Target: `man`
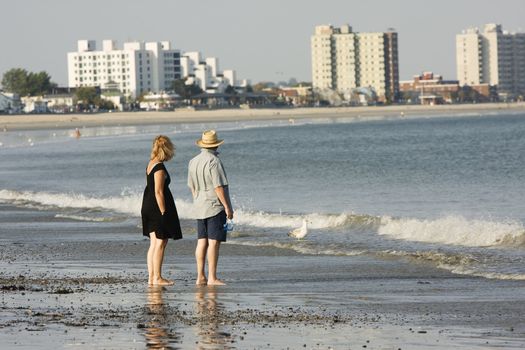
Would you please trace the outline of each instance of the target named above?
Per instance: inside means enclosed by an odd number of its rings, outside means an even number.
[[[188,172],[188,185],[192,192],[194,204],[194,212],[197,219],[198,237],[197,247],[195,252],[197,265],[197,285],[225,285],[223,281],[219,280],[216,275],[220,244],[226,240],[226,231],[225,224],[227,219],[232,219],[234,212],[232,207],[228,189],[228,182],[225,171],[217,151],[218,147],[223,144],[224,140],[219,140],[214,130],[203,131],[202,137],[195,142],[201,149],[201,153],[189,161]],[[205,265],[206,255],[208,260],[208,279],[205,274]]]

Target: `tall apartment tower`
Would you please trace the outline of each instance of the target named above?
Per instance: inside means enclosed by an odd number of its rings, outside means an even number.
[[[329,88],[344,93],[360,87],[373,88],[381,101],[396,101],[399,91],[398,46],[397,32],[359,33],[353,32],[349,25],[344,25],[339,28],[335,28],[330,25],[322,25],[315,28],[315,32],[311,39],[312,74],[313,88]]]
[[[456,36],[456,50],[457,78],[461,85],[471,85],[488,84],[497,87],[499,93],[515,95],[525,93],[525,33],[511,33],[502,30],[501,25],[493,24],[487,24],[482,31],[476,28],[469,28]]]
[[[166,41],[160,42],[130,42],[124,43],[123,49],[117,49],[114,40],[104,40],[102,50],[97,52],[96,42],[92,40],[79,40],[77,47],[77,52],[68,52],[68,79],[70,87],[89,87],[116,88],[124,94],[134,98],[146,92],[153,92],[157,93],[161,91],[170,90],[174,80],[181,78],[180,50],[172,49],[170,43]]]

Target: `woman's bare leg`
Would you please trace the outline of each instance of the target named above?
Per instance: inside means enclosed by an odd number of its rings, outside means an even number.
[[[154,248],[152,256],[153,268],[153,276],[152,285],[170,285],[174,284],[174,282],[163,278],[161,273],[165,249],[168,241],[167,239],[160,239],[156,238],[156,242]]]
[[[147,254],[147,258],[148,276],[148,284],[153,284],[154,274],[154,268],[153,257],[157,241],[156,237],[155,232],[151,232],[150,235],[150,245]]]

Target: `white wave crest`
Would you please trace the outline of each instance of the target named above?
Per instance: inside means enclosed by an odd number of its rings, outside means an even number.
[[[298,215],[278,214],[262,212],[248,211],[240,209],[235,212],[235,222],[239,224],[267,228],[295,228],[301,226],[303,219],[306,219],[309,228],[316,229],[323,229],[343,226],[348,224],[367,225],[373,224],[377,217],[356,215],[349,213],[344,213],[336,215],[313,213],[305,215]]]
[[[430,251],[420,251],[412,252],[390,250],[379,252],[380,256],[384,255],[388,256],[405,257],[429,262],[433,264],[438,268],[449,271],[455,274],[465,275],[490,279],[509,280],[525,280],[525,274],[519,273],[496,271],[492,271],[488,268],[473,255],[464,253],[462,254],[447,254],[442,252]]]
[[[486,278],[489,279],[507,280],[520,281],[525,281],[525,274],[515,273],[492,272],[488,271],[481,271],[477,269],[464,267],[465,266],[456,266],[442,265],[441,268],[450,270],[451,272],[456,274],[473,276]]]
[[[361,250],[346,250],[333,247],[327,247],[315,246],[300,244],[296,242],[265,242],[243,241],[231,240],[226,243],[228,244],[245,246],[260,247],[266,247],[291,250],[301,254],[308,255],[320,255],[343,256],[355,256],[364,254],[367,251]]]
[[[135,217],[140,216],[140,212],[142,201],[142,193],[127,193],[119,196],[103,197],[91,197],[83,194],[71,193],[60,193],[42,192],[22,191],[0,190],[0,201],[9,202],[18,205],[33,207],[40,207],[44,208],[48,207],[61,208],[90,209],[97,209],[108,210],[125,214]],[[181,218],[191,218],[191,204],[181,200],[176,201],[178,213]]]
[[[92,217],[80,215],[57,214],[56,214],[55,217],[58,218],[74,220],[79,221],[100,222],[109,222],[114,220],[112,218],[102,217]]]
[[[142,193],[126,193],[119,196],[101,197],[88,196],[83,194],[73,193],[59,193],[43,192],[0,190],[0,201],[7,201],[21,206],[90,209],[102,209],[126,214],[135,217],[139,217],[142,200]],[[365,224],[371,217],[363,217],[349,214],[331,215],[314,213],[306,215],[288,215],[249,211],[240,209],[235,212],[235,224],[266,228],[294,228],[301,225],[303,218],[307,220],[310,228],[315,229],[320,229],[341,226],[353,221]],[[190,219],[194,218],[192,207],[192,203],[177,198],[176,203],[179,217],[183,219]]]
[[[378,229],[379,234],[402,240],[432,243],[439,243],[475,247],[485,247],[501,245],[523,245],[525,241],[525,229],[522,223],[516,221],[500,222],[480,220],[468,220],[460,216],[449,216],[433,220],[422,220],[418,219],[382,217],[380,225]]]

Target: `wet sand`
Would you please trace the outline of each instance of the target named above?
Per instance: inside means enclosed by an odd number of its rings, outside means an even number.
[[[163,349],[304,349],[448,349],[457,347],[466,349],[521,348],[525,345],[525,305],[524,282],[491,280],[459,276],[430,266],[405,259],[383,259],[373,256],[311,256],[274,248],[238,246],[233,238],[221,248],[220,275],[229,285],[222,287],[194,287],[194,257],[195,233],[192,222],[183,220],[184,240],[168,243],[165,270],[167,277],[175,280],[175,286],[151,288],[147,286],[145,259],[148,241],[142,238],[137,224],[128,222],[103,225],[56,218],[51,210],[39,211],[2,204],[0,208],[0,289],[2,294],[0,318],[0,342],[2,348],[41,349],[69,348],[94,349],[112,348],[141,349],[146,348]]]
[[[223,122],[257,120],[267,120],[292,119],[317,118],[351,118],[384,117],[437,116],[462,115],[474,115],[499,112],[503,111],[514,112],[525,111],[525,103],[491,103],[483,104],[443,105],[430,106],[414,105],[355,107],[289,108],[239,109],[199,110],[178,109],[172,112],[132,112],[63,114],[27,115],[0,115],[0,127],[9,130],[36,129],[71,129],[87,127],[140,125],[203,122]]]

